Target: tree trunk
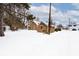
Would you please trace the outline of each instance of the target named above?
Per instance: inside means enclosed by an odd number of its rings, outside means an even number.
[[[25,20],[26,20],[25,16],[25,12],[26,10],[24,8],[24,23],[25,25]]]
[[[0,36],[4,36],[3,25],[3,10],[1,8],[1,5],[0,7],[1,11],[0,9]]]

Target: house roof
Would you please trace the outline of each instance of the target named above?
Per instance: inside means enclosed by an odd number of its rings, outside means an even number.
[[[45,26],[48,26],[48,23],[40,21],[38,21],[34,20],[33,22],[37,24],[37,25],[42,24]],[[50,25],[53,27],[56,25],[52,24]]]
[[[40,24],[40,22],[35,20],[34,19],[34,23],[38,24],[36,25]]]
[[[39,23],[45,26],[46,26],[48,25],[43,22],[41,22]]]

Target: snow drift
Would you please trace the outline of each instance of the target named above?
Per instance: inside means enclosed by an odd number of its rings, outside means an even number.
[[[75,56],[79,55],[79,32],[77,31],[62,31],[51,33],[50,35],[41,33],[36,32],[38,31],[28,30],[30,31],[26,30],[21,30],[13,32],[11,31],[6,31],[5,33],[5,37],[0,37],[0,55],[7,56],[62,56],[77,55]]]

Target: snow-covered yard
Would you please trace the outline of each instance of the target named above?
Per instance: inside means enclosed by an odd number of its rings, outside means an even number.
[[[63,31],[51,33],[50,35],[45,34],[36,32],[37,31],[25,30],[20,30],[18,31],[13,32],[11,31],[6,31],[5,33],[5,37],[0,37],[0,55],[4,55],[9,56],[7,55],[11,56],[9,55],[14,56],[67,56],[74,55],[78,56],[77,55],[79,56],[79,31]]]

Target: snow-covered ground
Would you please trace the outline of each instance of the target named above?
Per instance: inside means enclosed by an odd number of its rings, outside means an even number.
[[[15,32],[10,31],[6,31],[5,33],[5,37],[0,37],[0,55],[8,56],[12,55],[10,56],[68,56],[75,55],[73,56],[77,55],[76,56],[78,55],[79,57],[79,31],[63,31],[51,33],[50,35],[45,34],[41,33],[36,32],[38,31],[24,30],[21,30],[17,31],[13,31]]]

